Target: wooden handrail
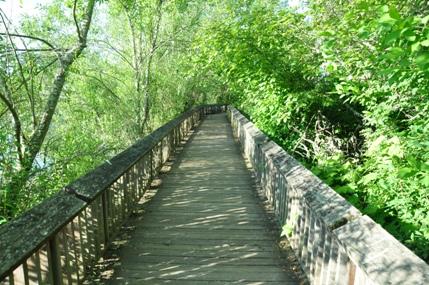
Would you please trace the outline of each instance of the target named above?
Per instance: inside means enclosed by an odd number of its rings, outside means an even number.
[[[361,284],[399,285],[414,284],[429,284],[429,266],[367,216],[362,216],[361,212],[354,207],[266,136],[233,107],[228,107],[228,112],[234,131],[241,143],[258,179],[280,222],[294,228],[289,241],[304,270],[309,278],[311,284],[326,285],[342,284],[346,285]]]
[[[192,109],[167,123],[108,161],[68,185],[64,189],[0,228],[0,284],[26,284],[30,283],[45,284],[81,284],[89,270],[99,259],[124,222],[170,155],[191,129],[196,124],[207,114],[225,111],[226,105],[207,105]]]

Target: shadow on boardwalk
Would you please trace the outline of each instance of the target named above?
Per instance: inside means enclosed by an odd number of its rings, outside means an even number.
[[[280,230],[268,208],[261,198],[251,171],[247,166],[234,139],[226,114],[218,114],[207,116],[190,137],[187,143],[181,146],[163,169],[162,173],[139,204],[116,240],[100,262],[90,278],[88,283],[99,284],[196,284],[307,284],[292,252],[279,237]]]

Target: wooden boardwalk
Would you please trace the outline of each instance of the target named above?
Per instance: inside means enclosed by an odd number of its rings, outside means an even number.
[[[99,284],[170,284],[174,285],[189,284],[201,285],[208,284],[306,284],[290,251],[281,248],[279,241],[279,230],[259,196],[251,170],[247,168],[238,146],[235,141],[225,113],[207,116],[197,128],[170,163],[171,167],[163,172],[159,179],[159,186],[148,191],[146,199],[140,203],[128,223],[98,267],[98,276],[91,279]]]

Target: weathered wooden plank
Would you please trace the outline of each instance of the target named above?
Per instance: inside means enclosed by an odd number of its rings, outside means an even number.
[[[218,239],[190,239],[189,237],[185,238],[180,238],[154,237],[146,237],[144,240],[145,243],[152,244],[172,244],[193,245],[197,246],[204,245],[216,247],[229,246],[246,246],[250,245],[259,246],[266,246],[276,248],[279,246],[278,242],[272,239],[268,240],[261,240],[255,241],[247,239],[248,240],[238,239],[230,239],[229,237],[225,237]],[[131,244],[136,241],[127,241],[122,244]],[[140,239],[138,242],[142,242]]]
[[[115,280],[115,285],[139,285],[143,284],[148,285],[161,285],[165,284],[172,285],[221,285],[230,284],[253,285],[261,285],[261,282],[248,281],[242,280],[238,280],[232,283],[227,283],[224,281],[218,281],[196,280],[177,280],[177,279],[173,281],[169,279],[158,279],[144,280],[136,278],[127,279],[126,280],[120,279]],[[295,281],[287,282],[289,281],[283,282],[270,282],[266,281],[262,284],[267,285],[293,285],[297,283]]]
[[[346,250],[353,262],[361,268],[365,268],[365,273],[374,284],[387,284],[396,285],[419,284],[423,285],[423,282],[429,281],[429,274],[428,265],[422,260],[417,258],[414,254],[367,216],[364,216],[358,220],[351,222],[344,226],[333,231],[341,244]]]
[[[277,242],[273,241],[258,243],[249,242],[241,244],[242,245],[231,243],[220,243],[216,241],[212,243],[201,240],[201,242],[192,244],[186,240],[173,240],[167,241],[160,243],[153,239],[146,239],[144,240],[140,240],[134,241],[132,245],[131,244],[129,248],[137,247],[142,249],[151,250],[180,250],[183,252],[195,251],[206,252],[242,252],[240,253],[259,252],[267,253],[274,252],[280,252],[276,246]],[[141,252],[132,250],[132,254],[141,254]],[[127,252],[128,248],[124,248],[125,249],[119,253],[121,254]]]
[[[148,192],[149,200],[138,206],[130,226],[133,230],[126,231],[118,242],[121,246],[115,253],[119,267],[115,268],[115,273],[108,284],[163,284],[167,281],[171,284],[228,284],[232,283],[255,284],[299,284],[302,280],[291,268],[291,263],[284,258],[284,253],[279,250],[279,241],[280,228],[267,213],[262,204],[254,179],[238,149],[225,115],[207,117],[196,130],[177,155],[174,164],[169,166],[170,171],[160,176],[160,183],[155,194]]]
[[[53,236],[48,233],[54,233],[62,228],[67,223],[69,218],[75,215],[86,206],[85,202],[78,199],[74,196],[62,191],[47,199],[39,205],[35,206],[32,210],[25,213],[1,227],[0,236],[0,281],[8,276],[11,272],[8,268],[14,268],[20,264],[33,253],[34,250],[40,247]]]
[[[92,200],[96,197],[101,194],[102,191],[108,187],[121,176],[128,169],[136,163],[147,153],[153,151],[160,157],[155,159],[161,163],[161,148],[157,147],[160,141],[184,121],[193,113],[202,108],[201,108],[192,109],[186,112],[162,126],[147,136],[143,138],[133,145],[103,164],[71,183],[66,187],[71,193],[76,193],[82,197],[86,197],[87,200]],[[157,163],[156,167],[160,167]]]

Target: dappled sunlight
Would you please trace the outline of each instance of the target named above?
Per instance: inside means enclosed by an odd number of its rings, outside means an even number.
[[[291,267],[287,260],[280,258],[285,255],[280,249],[278,242],[280,230],[261,206],[261,198],[255,187],[254,177],[248,169],[228,128],[226,117],[208,117],[194,133],[175,157],[175,162],[167,167],[156,181],[156,190],[151,190],[144,203],[140,203],[131,223],[136,227],[130,234],[131,238],[116,253],[121,262],[108,284],[136,284],[149,281],[154,284],[186,284],[179,282],[191,281],[195,284],[233,284],[237,283],[256,284],[272,284],[272,282],[289,282],[289,284],[299,284],[300,278]],[[210,132],[202,131],[206,123],[210,123]]]

